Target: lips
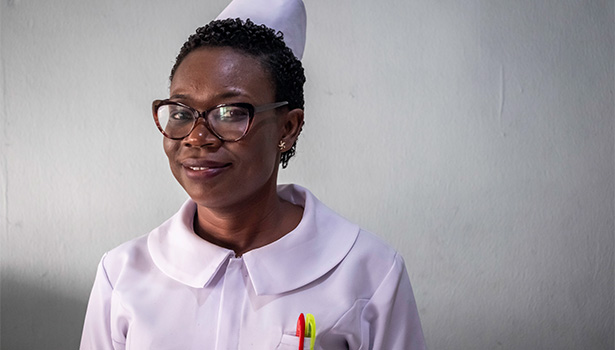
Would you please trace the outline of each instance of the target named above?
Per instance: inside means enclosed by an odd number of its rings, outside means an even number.
[[[230,163],[214,161],[205,159],[190,158],[181,162],[182,166],[189,168],[194,168],[194,170],[204,170],[208,168],[219,168],[224,167],[230,165]]]
[[[200,171],[204,170],[211,169],[210,167],[199,167],[189,166],[188,168],[195,171]]]
[[[182,167],[185,169],[187,175],[192,178],[207,178],[215,176],[219,174],[227,169],[231,166],[231,163],[215,161],[204,159],[190,158],[181,162]]]

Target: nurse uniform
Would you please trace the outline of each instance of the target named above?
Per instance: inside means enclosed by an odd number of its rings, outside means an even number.
[[[208,243],[193,232],[193,220],[197,205],[189,199],[174,216],[148,234],[123,244],[105,254],[99,265],[86,316],[80,349],[184,349],[298,349],[299,339],[295,335],[298,316],[302,313],[314,315],[316,326],[315,349],[383,349],[417,350],[425,348],[421,326],[412,290],[402,257],[384,242],[333,212],[302,187],[294,185],[277,186],[280,197],[304,208],[302,220],[295,229],[275,242],[236,257],[233,251]],[[306,339],[304,348],[309,349],[310,341]]]

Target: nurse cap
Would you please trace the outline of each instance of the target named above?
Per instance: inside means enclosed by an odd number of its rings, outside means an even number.
[[[216,19],[239,18],[243,20],[249,19],[256,24],[263,24],[268,27],[277,31],[281,31],[284,36],[284,41],[298,59],[302,58],[305,46],[306,36],[306,11],[302,0],[233,0],[220,14]]]

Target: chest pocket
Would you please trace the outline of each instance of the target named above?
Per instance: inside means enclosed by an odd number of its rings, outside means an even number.
[[[293,335],[283,334],[280,342],[275,349],[278,350],[298,350],[299,342],[300,338]],[[306,337],[304,339],[304,345],[303,350],[310,350],[310,338]],[[315,349],[316,350],[316,346]]]

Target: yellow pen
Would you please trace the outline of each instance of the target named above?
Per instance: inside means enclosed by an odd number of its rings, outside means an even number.
[[[310,350],[314,350],[316,335],[316,328],[315,319],[313,315],[308,313],[305,317],[305,336],[310,337]]]

